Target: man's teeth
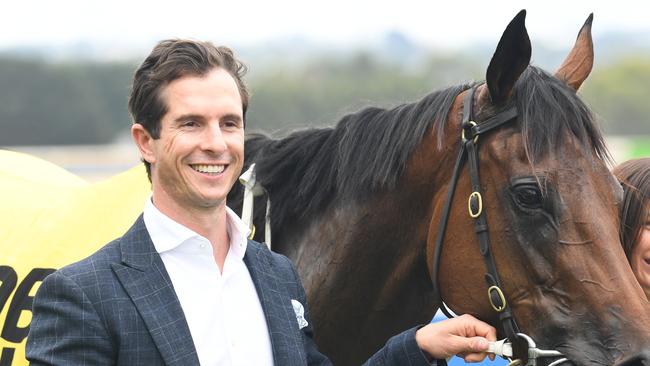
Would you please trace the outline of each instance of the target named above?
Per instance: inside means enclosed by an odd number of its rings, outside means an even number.
[[[224,165],[191,165],[192,168],[197,171],[203,173],[220,173],[224,171],[225,167]]]

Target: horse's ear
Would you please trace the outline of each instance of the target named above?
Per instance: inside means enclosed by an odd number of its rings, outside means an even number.
[[[575,45],[555,74],[557,78],[564,81],[575,90],[578,90],[593,68],[594,54],[591,31],[593,18],[593,12],[588,18],[582,27],[578,35]]]
[[[521,10],[508,25],[503,34],[488,67],[486,75],[486,81],[491,101],[497,105],[507,100],[510,96],[517,80],[529,64],[531,56],[531,46],[525,25],[526,10]]]

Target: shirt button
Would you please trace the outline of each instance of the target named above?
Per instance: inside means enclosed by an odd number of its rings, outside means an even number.
[[[200,248],[205,248],[206,246],[206,244],[202,243],[200,244]]]

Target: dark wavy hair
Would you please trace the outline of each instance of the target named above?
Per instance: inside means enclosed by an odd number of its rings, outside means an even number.
[[[641,158],[626,161],[614,168],[613,172],[622,184],[624,192],[624,197],[621,216],[620,238],[628,260],[629,260],[642,232],[643,227],[648,214],[648,207],[650,204],[650,158]]]
[[[172,81],[187,76],[204,76],[217,67],[225,70],[232,76],[236,83],[241,97],[244,119],[248,108],[249,93],[243,79],[247,69],[245,65],[235,57],[232,50],[223,46],[216,46],[209,42],[178,39],[168,39],[158,43],[136,71],[128,104],[129,110],[134,123],[141,124],[154,139],[160,138],[160,121],[167,111],[167,106],[162,95],[163,89]],[[143,161],[147,170],[148,177],[151,181],[151,168],[149,162]]]

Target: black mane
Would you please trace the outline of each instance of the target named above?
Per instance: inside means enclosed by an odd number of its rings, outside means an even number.
[[[366,197],[370,193],[380,188],[390,189],[395,187],[411,153],[421,141],[426,130],[433,125],[442,128],[452,104],[459,93],[467,89],[470,85],[460,85],[432,93],[415,103],[401,105],[391,109],[371,107],[343,117],[334,128],[309,129],[296,132],[283,139],[274,140],[262,135],[250,135],[246,142],[246,167],[255,162],[258,182],[271,194],[273,224],[282,226],[287,220],[315,215],[335,197],[355,198]],[[229,200],[235,208],[240,206],[241,188],[236,186]]]
[[[473,85],[466,84],[431,93],[416,103],[401,105],[392,109],[368,108],[344,117],[333,128],[309,129],[296,132],[283,139],[274,140],[262,135],[251,135],[246,139],[246,167],[255,162],[258,182],[271,194],[273,227],[282,227],[287,223],[318,215],[332,200],[359,200],[380,189],[391,189],[395,188],[411,153],[421,141],[427,128],[433,127],[438,137],[438,148],[442,143],[444,122],[457,95]],[[515,104],[519,113],[517,122],[524,136],[524,144],[531,164],[562,146],[566,135],[574,136],[587,151],[592,151],[600,159],[610,159],[602,135],[594,121],[592,113],[571,88],[539,68],[530,66],[522,75],[516,85],[511,103]],[[242,188],[237,184],[231,193],[228,201],[237,209],[241,206]]]

